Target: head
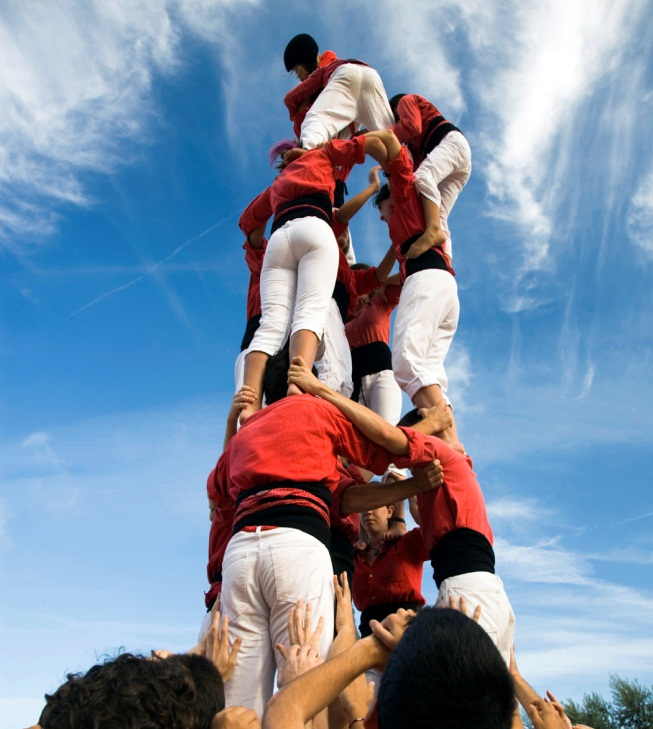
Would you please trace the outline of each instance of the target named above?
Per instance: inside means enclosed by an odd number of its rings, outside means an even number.
[[[283,349],[268,358],[264,376],[264,383],[263,387],[266,404],[269,405],[282,399],[287,396],[288,384],[288,370],[290,366],[290,358],[288,344]],[[317,371],[314,365],[311,370],[316,377]]]
[[[299,79],[303,81],[317,68],[319,60],[319,49],[315,40],[309,34],[298,34],[289,41],[284,52],[284,63],[285,67],[288,72],[295,72]]]
[[[273,166],[278,159],[276,168],[280,170],[286,167],[286,156],[287,152],[300,147],[299,141],[295,139],[285,139],[277,142],[272,146],[268,152],[268,158],[270,162],[270,166]]]
[[[172,655],[168,660],[177,660],[189,670],[195,686],[196,698],[194,710],[196,719],[196,729],[211,729],[212,720],[216,713],[225,708],[225,697],[223,681],[219,671],[213,663],[203,655],[183,654]]]
[[[360,515],[361,524],[367,533],[369,537],[379,536],[385,533],[389,527],[389,522],[394,513],[394,505],[390,505],[380,507],[376,509],[364,511]]]
[[[406,94],[400,93],[392,97],[389,101],[390,106],[394,116],[396,122],[400,121],[400,118],[397,112],[397,108],[400,101]]]
[[[85,674],[69,674],[65,683],[52,695],[46,695],[46,705],[38,722],[42,729],[74,729],[91,726],[97,729],[109,729],[118,726],[124,729],[151,728],[166,726],[174,726],[180,729],[194,729],[197,725],[195,711],[197,692],[191,673],[181,661],[156,658],[152,659],[125,653],[94,666]]]
[[[379,729],[508,729],[511,725],[514,702],[514,688],[506,665],[496,647],[485,631],[471,619],[456,610],[426,607],[422,610],[408,628],[392,653],[380,684],[378,704],[378,725]]]
[[[359,311],[363,307],[369,303],[371,299],[376,293],[376,291],[364,295],[358,296],[358,301],[356,311]],[[367,270],[371,267],[367,264],[362,262],[351,265],[351,270]]]
[[[394,212],[394,201],[391,195],[389,184],[382,185],[375,197],[373,202],[374,206],[379,209],[380,217],[381,220],[387,223]]]

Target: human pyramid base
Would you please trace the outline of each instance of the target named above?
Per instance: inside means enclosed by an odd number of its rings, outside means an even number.
[[[471,151],[463,134],[424,97],[401,93],[388,100],[381,78],[369,64],[320,51],[313,37],[300,33],[285,48],[284,64],[300,81],[285,97],[296,138],[276,143],[269,154],[279,171],[272,184],[252,201],[239,220],[250,277],[246,330],[235,367],[236,393],[227,419],[224,450],[207,481],[211,519],[206,610],[198,645],[184,655],[158,651],[147,657],[124,654],[69,678],[47,701],[38,725],[45,729],[76,727],[284,727],[448,727],[522,727],[517,698],[537,729],[569,726],[559,701],[539,697],[520,675],[512,653],[515,619],[500,578],[496,575],[492,533],[481,488],[459,437],[447,389],[444,361],[458,325],[459,305],[447,217],[471,173]],[[378,267],[355,263],[349,222],[372,197],[392,243]],[[375,161],[366,188],[345,202],[346,180],[353,167],[369,158]],[[430,607],[421,592],[423,567],[430,560],[438,596]],[[406,531],[405,500],[418,527]],[[402,418],[402,390],[415,407]],[[392,352],[389,347],[391,316],[396,307]],[[351,599],[361,616],[357,630]]]

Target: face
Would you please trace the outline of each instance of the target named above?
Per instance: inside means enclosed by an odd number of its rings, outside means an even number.
[[[379,210],[380,218],[382,221],[387,223],[392,215],[394,210],[394,202],[391,197],[387,199],[382,201],[379,206]]]
[[[307,79],[309,75],[308,71],[303,64],[298,64],[293,67],[292,71],[297,77],[301,82]]]
[[[360,517],[363,527],[368,531],[376,534],[384,532],[388,529],[388,522],[394,511],[394,506],[384,506],[377,509],[363,512]]]

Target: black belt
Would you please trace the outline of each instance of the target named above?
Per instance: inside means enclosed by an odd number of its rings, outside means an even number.
[[[294,219],[306,217],[316,217],[331,225],[332,217],[332,203],[330,197],[323,193],[315,193],[296,198],[280,206],[276,211],[271,231],[272,234],[279,228],[287,222]]]
[[[343,324],[347,321],[347,318],[350,300],[350,295],[345,285],[341,281],[336,281],[332,295],[332,297],[336,302]]]
[[[371,606],[364,609],[361,613],[359,628],[362,638],[366,637],[373,634],[369,626],[369,622],[374,619],[380,622],[389,615],[394,613],[402,608],[408,610],[418,610],[423,606],[419,603],[413,602],[399,602],[395,603]]]
[[[392,354],[390,348],[385,342],[377,341],[351,349],[352,363],[352,379],[354,387],[351,397],[352,400],[358,402],[360,395],[362,380],[364,376],[377,373],[386,370],[392,370]]]
[[[249,347],[260,324],[261,314],[257,314],[249,319],[246,325],[246,329],[241,342],[240,352],[243,351]]]
[[[405,264],[406,277],[423,270],[433,269],[444,270],[454,275],[453,270],[448,263],[442,250],[438,248],[431,248],[416,258],[406,259]],[[411,237],[401,245],[401,253],[405,256],[413,243],[420,238],[422,234],[418,233]]]
[[[422,152],[425,157],[438,145],[447,134],[453,131],[462,131],[451,123],[447,121],[441,115],[433,119],[429,123],[422,147]]]

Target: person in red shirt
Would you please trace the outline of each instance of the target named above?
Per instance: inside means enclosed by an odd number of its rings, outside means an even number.
[[[244,384],[252,387],[257,393],[257,400],[241,412],[241,423],[261,408],[263,375],[267,358],[282,348],[290,333],[290,356],[302,356],[311,366],[315,359],[336,278],[338,263],[338,249],[331,226],[334,187],[333,166],[341,163],[352,164],[364,162],[366,152],[383,162],[386,155],[385,149],[378,139],[362,136],[350,141],[334,140],[321,149],[304,151],[293,144],[273,146],[272,157],[282,152],[281,171],[271,186],[258,196],[243,213],[238,224],[254,248],[263,238],[268,219],[274,214],[274,220],[261,271],[261,321],[245,358]],[[291,386],[288,393],[298,394]]]
[[[418,255],[435,245],[442,245],[451,262],[452,255],[451,236],[448,225],[448,217],[455,202],[471,174],[471,151],[468,143],[460,130],[444,118],[438,109],[424,97],[414,94],[397,94],[389,101],[396,121],[393,130],[399,140],[407,145],[413,159],[416,188],[422,196],[422,203],[425,211],[427,227],[432,233],[430,238],[423,238],[413,243],[413,254]]]
[[[372,424],[376,440],[367,439],[338,409],[324,400],[308,395],[286,396],[287,362],[271,358],[267,376],[275,377],[274,388],[266,388],[267,407],[251,416],[231,439],[210,477],[216,507],[210,531],[217,555],[210,566],[214,576],[222,577],[221,612],[229,618],[230,639],[242,638],[242,647],[233,677],[226,688],[227,704],[245,705],[261,714],[271,694],[277,658],[273,645],[287,643],[287,616],[299,599],[312,604],[314,617],[325,617],[320,652],[326,656],[333,634],[333,574],[327,546],[329,538],[329,501],[341,478],[338,472],[338,454],[379,474],[393,460],[401,465],[431,463],[431,439],[413,431],[403,432],[356,403],[359,417]],[[275,392],[283,397],[277,402]]]
[[[301,127],[301,143],[304,148],[311,149],[335,137],[353,123],[370,130],[386,129],[393,125],[394,119],[383,84],[379,75],[374,69],[357,60],[338,60],[331,51],[328,64],[322,65],[317,44],[309,34],[301,34],[291,39],[284,52],[284,63],[287,71],[294,71],[300,80],[300,84],[287,93],[284,101],[289,111],[291,120],[295,122],[299,114],[305,114]]]
[[[459,316],[459,303],[454,273],[441,247],[435,246],[416,256],[410,247],[425,231],[425,217],[416,187],[409,153],[392,131],[371,132],[367,137],[376,137],[385,145],[388,154],[387,171],[389,184],[382,187],[375,199],[382,220],[387,223],[389,232],[400,266],[400,274],[403,284],[395,319],[392,367],[399,386],[409,397],[417,408],[435,407],[446,395],[448,381],[444,367],[444,361],[456,330]],[[447,436],[452,444],[458,443],[458,438],[454,422]]]

